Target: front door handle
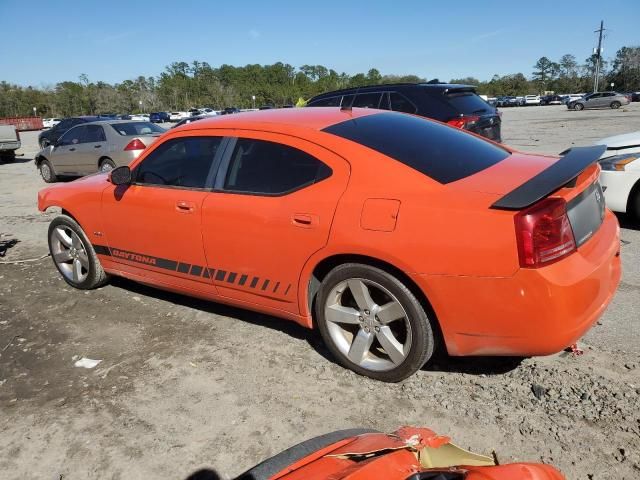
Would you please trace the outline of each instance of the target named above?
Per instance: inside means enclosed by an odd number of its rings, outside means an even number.
[[[182,201],[178,201],[176,204],[176,210],[180,213],[190,213],[194,212],[195,208],[195,206],[192,202]]]
[[[301,214],[294,214],[292,217],[292,223],[296,226],[306,228],[310,228],[316,226],[318,223],[318,216],[309,214],[305,214],[299,213]]]
[[[100,144],[96,145],[94,145],[94,148],[101,148],[102,145]]]
[[[69,148],[69,151],[73,151],[77,150],[73,147]]]

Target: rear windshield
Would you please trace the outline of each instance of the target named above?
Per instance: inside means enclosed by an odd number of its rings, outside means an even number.
[[[479,172],[501,161],[509,156],[509,151],[458,129],[415,116],[389,112],[385,112],[349,120],[327,127],[323,131],[345,138],[370,148],[401,162],[439,182],[444,184],[456,181]]]
[[[452,105],[459,113],[464,114],[482,113],[494,110],[494,108],[473,92],[454,92],[445,94],[446,97]]]
[[[111,127],[118,133],[123,136],[153,135],[156,134],[164,133],[166,130],[150,122],[142,121],[111,124]]]

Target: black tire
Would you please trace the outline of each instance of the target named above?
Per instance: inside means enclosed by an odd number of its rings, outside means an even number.
[[[640,225],[640,183],[637,183],[632,190],[630,196],[628,200],[627,208],[627,212],[631,217],[636,224]]]
[[[621,107],[621,103],[619,101],[615,101],[611,103],[610,106],[611,109],[619,109]]]
[[[6,151],[0,153],[0,161],[6,163],[10,163],[15,161],[15,151]]]
[[[360,428],[354,428],[332,432],[304,441],[264,461],[234,479],[237,480],[267,480],[291,465],[299,461],[309,455],[317,451],[325,448],[333,444],[349,438],[368,433],[381,433],[375,430]]]
[[[54,264],[65,281],[70,285],[75,288],[83,290],[94,289],[104,285],[108,280],[108,276],[102,267],[93,247],[83,230],[73,218],[63,214],[53,219],[49,226],[48,233],[48,239],[49,250]],[[86,276],[82,281],[77,282],[68,277],[56,260],[56,253],[52,238],[58,228],[74,232],[79,238],[81,242],[88,261],[88,266]]]
[[[398,382],[410,376],[420,369],[433,355],[435,344],[434,329],[421,303],[407,287],[398,279],[384,270],[366,265],[352,263],[337,266],[324,278],[318,292],[315,307],[315,316],[319,330],[327,347],[340,364],[364,376],[386,382]],[[353,362],[340,349],[332,337],[325,314],[325,307],[332,292],[338,285],[349,280],[369,282],[375,287],[381,287],[395,298],[390,298],[403,308],[406,315],[401,317],[405,327],[410,327],[410,339],[408,334],[404,337],[403,351],[408,344],[408,352],[402,354],[403,358],[400,362],[392,361],[391,355],[386,362],[393,365],[387,369],[366,368]],[[362,328],[379,340],[383,323],[378,323],[379,327],[367,327],[360,316],[361,325],[346,325],[354,331],[352,338],[360,334]],[[365,355],[370,356],[372,349],[377,354],[388,355],[377,339],[372,342]],[[367,314],[370,322],[375,313],[365,310],[361,315]],[[379,320],[376,314],[374,320]],[[400,340],[396,335],[395,340]]]
[[[584,105],[580,103],[575,103],[573,109],[576,111],[580,111],[584,109]]]
[[[102,172],[106,172],[114,169],[116,166],[115,162],[109,158],[106,158],[102,159],[99,165],[99,170]]]
[[[38,167],[41,175],[43,179],[46,183],[54,183],[58,181],[58,177],[50,162],[46,159],[43,159],[39,162]]]

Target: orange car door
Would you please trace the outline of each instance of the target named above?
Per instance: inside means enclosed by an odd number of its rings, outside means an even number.
[[[132,184],[109,188],[104,191],[102,202],[102,214],[108,248],[105,253],[125,271],[144,276],[153,281],[199,290],[215,291],[206,264],[201,233],[201,224],[203,203],[213,183],[215,169],[224,149],[225,137],[205,136],[186,136],[167,140],[157,147],[132,170]]]
[[[315,144],[282,134],[236,131],[237,138],[230,139],[216,179],[215,190],[206,198],[202,208],[202,230],[206,256],[219,294],[237,300],[266,306],[294,313],[299,313],[297,301],[298,282],[302,268],[311,255],[326,245],[337,202],[347,186],[349,175],[349,165],[344,159]]]

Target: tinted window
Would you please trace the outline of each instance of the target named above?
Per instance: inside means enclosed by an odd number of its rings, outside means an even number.
[[[57,126],[57,128],[61,130],[65,130],[73,126],[73,122],[72,119],[67,119],[60,121],[60,122]]]
[[[207,179],[216,153],[222,141],[222,137],[186,137],[168,141],[162,144],[147,157],[136,169],[135,177],[137,183],[142,184],[197,188],[205,188]]]
[[[508,151],[460,130],[418,117],[385,112],[349,120],[327,127],[324,131],[353,141],[380,152],[415,169],[441,183],[449,183],[470,176],[499,162],[510,155]]]
[[[340,105],[340,98],[342,98],[338,96],[336,97],[332,97],[319,99],[311,102],[310,101],[309,106],[318,107],[336,107]]]
[[[376,93],[361,93],[357,95],[355,100],[352,107],[369,108],[378,108],[380,101],[381,93],[380,92]]]
[[[353,101],[354,101],[354,95],[352,94],[350,95],[345,95],[342,97],[341,106],[344,107],[349,107],[351,106]]]
[[[326,165],[310,155],[302,151],[292,147],[268,141],[249,139],[238,139],[237,143],[233,152],[224,188],[228,190],[264,194],[283,194],[320,181],[331,175],[331,169]]]
[[[86,126],[78,126],[73,128],[72,128],[62,135],[58,141],[59,146],[71,145],[75,145],[81,143],[86,135]]]
[[[415,114],[417,110],[416,106],[402,94],[396,92],[392,92],[389,94],[390,98],[390,104],[391,110],[401,112]]]
[[[115,131],[121,135],[126,136],[151,135],[164,133],[166,130],[150,122],[142,121],[134,121],[136,122],[116,123],[110,125]]]
[[[455,93],[446,94],[446,97],[458,113],[465,114],[480,113],[493,110],[493,107],[476,94],[471,92],[463,92]],[[526,96],[529,98],[535,98],[535,96]]]
[[[104,132],[103,127],[99,125],[86,125],[85,135],[83,139],[83,143],[86,142],[100,142],[106,140]]]

